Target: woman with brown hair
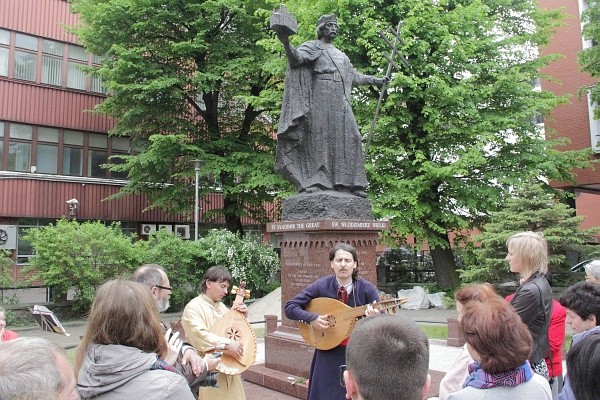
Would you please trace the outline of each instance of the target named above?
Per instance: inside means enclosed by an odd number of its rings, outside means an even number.
[[[472,301],[464,306],[458,326],[464,334],[469,352],[474,360],[469,366],[469,375],[463,384],[463,389],[450,395],[449,400],[503,400],[507,398],[537,400],[552,400],[549,382],[539,375],[534,373],[528,361],[532,346],[531,334],[514,309],[500,297],[494,297],[482,302]]]
[[[438,396],[439,400],[447,400],[450,394],[461,389],[463,383],[469,375],[468,367],[473,361],[465,345],[461,353],[447,372],[440,383]],[[467,303],[474,301],[481,302],[485,301],[489,298],[499,298],[492,285],[485,283],[486,284],[469,285],[460,289],[455,293],[456,305],[459,321],[461,318],[462,310]]]
[[[162,400],[167,399],[195,400],[185,378],[172,367],[178,353],[172,349],[163,334],[155,302],[146,286],[135,282],[116,279],[103,284],[98,290],[90,312],[86,331],[78,348],[75,363],[78,391],[82,399],[94,398],[100,400],[138,398]]]

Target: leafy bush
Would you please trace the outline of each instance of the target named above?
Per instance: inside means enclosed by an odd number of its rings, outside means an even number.
[[[81,223],[70,220],[59,220],[56,224],[37,229],[30,229],[24,238],[31,243],[36,252],[36,256],[31,258],[25,272],[33,272],[33,280],[41,280],[47,285],[53,287],[59,299],[66,299],[66,293],[72,287],[75,291],[73,306],[74,310],[87,310],[95,296],[96,288],[108,279],[126,275],[136,268],[140,262],[140,257],[132,243],[132,238],[123,234],[118,223],[107,226],[100,222],[87,222]]]
[[[14,261],[11,257],[11,252],[7,250],[0,250],[0,288],[8,287],[12,287],[16,285],[16,283],[12,277],[10,269],[14,265]],[[2,295],[0,292],[0,301],[2,301]]]
[[[232,274],[232,284],[237,285],[241,281],[247,281],[247,289],[251,290],[252,297],[259,297],[278,287],[280,283],[272,280],[279,267],[279,258],[272,248],[256,241],[244,239],[224,229],[214,229],[196,242],[183,240],[164,229],[150,236],[148,242],[138,242],[143,254],[143,263],[153,263],[162,265],[169,277],[173,291],[171,299],[171,310],[180,310],[198,293],[200,282],[206,270],[215,265],[220,265],[229,269]]]
[[[271,247],[255,241],[242,239],[237,235],[224,229],[212,230],[198,242],[202,256],[208,264],[226,266],[230,271],[233,278],[233,283],[237,285],[241,281],[246,281],[247,289],[251,290],[253,296],[260,297],[280,285],[273,278],[280,266],[279,257]]]
[[[205,271],[212,265],[223,265],[231,271],[234,285],[244,280],[254,296],[261,296],[280,285],[272,279],[279,267],[279,258],[271,247],[251,240],[245,240],[227,230],[213,230],[196,242],[182,239],[167,230],[160,230],[145,241],[133,242],[131,237],[122,233],[118,223],[106,226],[99,222],[83,222],[60,220],[56,225],[30,230],[24,238],[32,243],[37,255],[30,260],[30,264],[25,271],[33,273],[33,279],[43,281],[45,285],[52,286],[60,299],[64,299],[67,291],[72,288],[76,291],[72,308],[82,311],[87,310],[94,299],[97,287],[107,280],[119,277],[130,278],[132,272],[142,264],[151,263],[163,266],[169,277],[173,291],[171,299],[171,310],[181,310],[189,300],[197,295],[200,281]]]

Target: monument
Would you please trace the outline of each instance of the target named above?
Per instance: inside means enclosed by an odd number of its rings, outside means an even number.
[[[317,22],[317,39],[306,42],[296,48],[289,43],[289,36],[296,33],[297,25],[295,19],[282,8],[271,14],[271,26],[282,43],[288,60],[283,101],[277,136],[276,170],[296,186],[299,193],[283,201],[281,221],[268,224],[267,231],[278,235],[281,251],[281,264],[282,308],[287,301],[316,279],[331,273],[328,255],[330,249],[338,242],[350,243],[358,252],[360,276],[376,284],[376,248],[380,232],[388,227],[387,221],[373,221],[370,201],[366,197],[367,181],[362,150],[362,139],[350,105],[351,88],[358,85],[372,85],[381,86],[388,80],[360,73],[353,67],[347,56],[333,45],[338,29],[336,15],[322,15]],[[245,379],[300,398],[306,398],[306,386],[301,383],[308,376],[313,351],[299,336],[296,322],[284,317],[281,326],[277,327],[276,317],[267,317],[267,333],[265,337],[265,364],[251,367],[242,375]],[[290,374],[298,381],[291,385]]]

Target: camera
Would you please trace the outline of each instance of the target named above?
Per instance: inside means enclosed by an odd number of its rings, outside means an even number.
[[[199,386],[202,387],[218,387],[217,382],[217,377],[219,374],[219,372],[211,372],[204,378],[199,382]]]
[[[217,377],[220,373],[215,371],[214,372],[210,372],[207,376],[200,381],[198,385],[201,387],[219,387],[217,384]],[[223,352],[215,352],[212,354],[213,358],[217,358],[221,357],[222,353]]]

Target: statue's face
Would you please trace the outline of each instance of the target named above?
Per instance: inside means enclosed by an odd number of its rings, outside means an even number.
[[[333,22],[327,22],[323,28],[322,33],[323,31],[323,38],[330,41],[334,39],[337,35],[338,26],[337,23]]]

